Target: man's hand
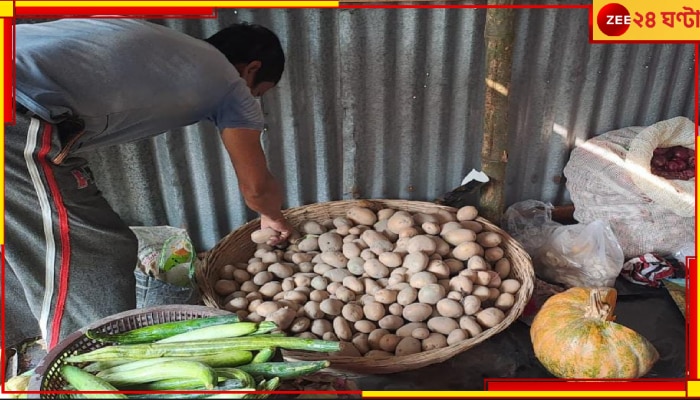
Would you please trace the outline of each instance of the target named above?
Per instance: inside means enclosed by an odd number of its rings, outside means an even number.
[[[294,230],[287,220],[280,213],[280,216],[276,218],[272,218],[265,215],[261,215],[261,229],[270,228],[274,230],[280,234],[269,238],[267,245],[274,246],[284,242],[292,236]]]

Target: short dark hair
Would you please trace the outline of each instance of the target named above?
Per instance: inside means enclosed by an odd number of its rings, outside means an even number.
[[[285,58],[279,39],[275,33],[261,25],[244,23],[236,23],[218,32],[205,40],[223,53],[232,64],[247,63],[254,61],[260,61],[262,65],[257,72],[254,85],[264,81],[278,83],[284,70]]]

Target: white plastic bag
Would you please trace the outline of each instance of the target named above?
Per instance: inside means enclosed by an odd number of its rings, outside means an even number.
[[[536,275],[545,280],[571,287],[612,287],[624,264],[624,257],[617,238],[609,226],[604,221],[594,221],[588,224],[563,225],[551,220],[552,205],[534,200],[528,200],[511,205],[505,212],[503,225],[506,231],[522,244],[531,257]]]

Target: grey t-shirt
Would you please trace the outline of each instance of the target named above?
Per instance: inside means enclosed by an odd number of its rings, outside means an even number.
[[[204,41],[165,27],[145,21],[121,19],[63,19],[39,24],[21,24],[16,26],[16,101],[49,122],[56,122],[66,115],[77,115],[86,122],[86,132],[75,152],[81,152],[97,146],[123,143],[156,135],[168,130],[192,124],[208,118],[220,129],[231,128],[263,129],[263,118],[260,106],[235,68],[220,51]]]

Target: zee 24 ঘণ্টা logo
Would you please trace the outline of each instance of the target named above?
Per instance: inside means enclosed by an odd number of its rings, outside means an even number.
[[[624,5],[617,3],[609,3],[602,7],[599,11],[596,17],[597,26],[602,33],[608,36],[620,36],[626,33],[632,24],[640,28],[645,28],[649,29],[662,26],[669,28],[686,28],[695,29],[700,28],[700,9],[684,6],[675,11],[670,10],[666,11],[656,12],[652,11],[631,13]]]

